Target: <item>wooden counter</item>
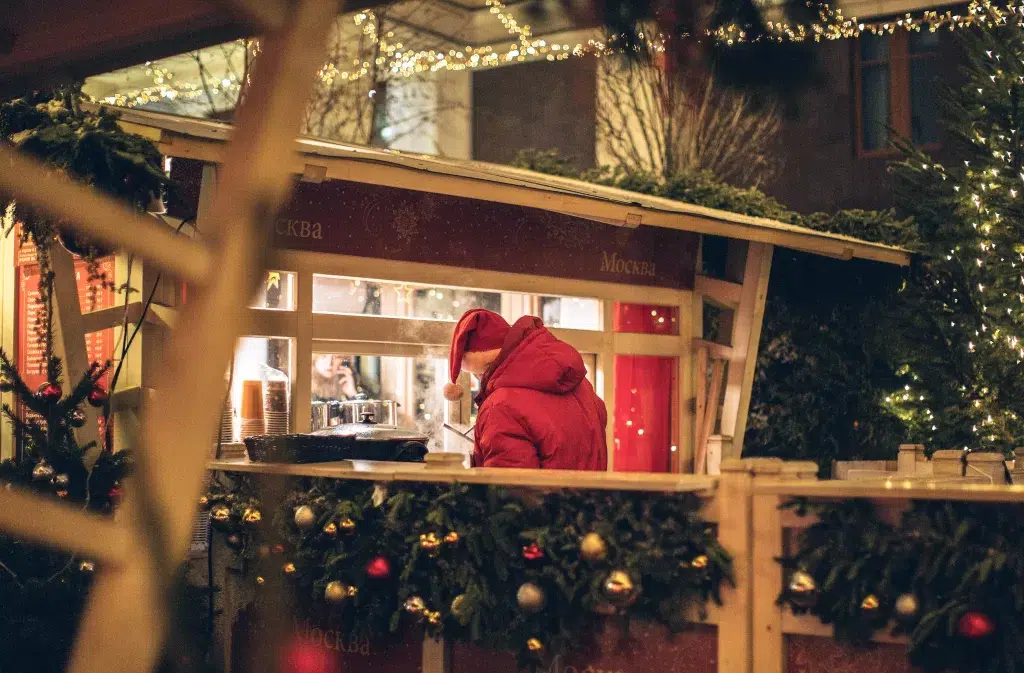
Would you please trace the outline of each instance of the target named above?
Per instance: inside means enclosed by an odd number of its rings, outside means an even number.
[[[378,462],[372,461],[344,461],[321,463],[296,464],[251,462],[245,459],[210,460],[208,469],[218,471],[327,478],[415,482],[450,482],[543,488],[575,488],[661,492],[690,492],[708,496],[715,491],[719,477],[679,474],[659,474],[499,468],[473,468],[453,467],[449,464]]]

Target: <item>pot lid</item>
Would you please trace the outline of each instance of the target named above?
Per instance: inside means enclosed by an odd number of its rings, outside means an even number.
[[[399,427],[368,422],[340,424],[326,429],[313,432],[313,436],[339,436],[352,437],[357,441],[413,441],[426,443],[429,439],[419,432],[407,430]]]

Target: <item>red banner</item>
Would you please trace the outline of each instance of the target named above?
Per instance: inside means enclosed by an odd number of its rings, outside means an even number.
[[[633,622],[627,636],[609,621],[599,643],[593,651],[578,653],[549,662],[539,669],[538,673],[717,673],[717,629],[709,626],[701,626],[673,635],[663,626],[648,622]],[[508,652],[492,652],[469,645],[457,644],[453,646],[451,673],[518,673],[515,654]]]
[[[861,647],[856,647],[840,644],[830,638],[807,636],[788,636],[786,649],[788,662],[786,670],[790,673],[857,673],[869,671],[873,673],[921,673],[907,662],[906,646],[894,644],[872,644]]]
[[[394,260],[574,279],[687,289],[693,288],[698,238],[694,233],[643,226],[631,230],[539,209],[331,179],[319,184],[297,183],[294,195],[282,211],[271,233],[272,245],[279,248],[344,254],[387,260]]]
[[[19,223],[15,232],[18,242],[16,249],[17,283],[16,312],[16,363],[27,385],[32,389],[36,389],[46,381],[46,365],[44,354],[43,335],[39,332],[45,320],[44,307],[40,301],[39,282],[40,278],[36,246],[30,242],[21,244],[21,227]],[[86,262],[75,256],[75,272],[81,311],[85,313],[112,307],[115,301],[115,293],[111,286],[104,287],[99,281],[90,281]],[[112,359],[114,347],[114,329],[108,329],[85,335],[86,355],[89,362],[103,362]],[[99,261],[100,269],[112,286],[115,280],[115,264],[113,256]]]

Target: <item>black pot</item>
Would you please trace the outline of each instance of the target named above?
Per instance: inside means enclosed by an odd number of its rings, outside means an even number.
[[[363,460],[409,462],[422,462],[428,450],[426,444],[428,440],[426,436],[392,426],[379,425],[368,420],[360,423],[344,424],[310,434],[248,437],[244,440],[250,460],[257,462],[307,463],[346,460]]]

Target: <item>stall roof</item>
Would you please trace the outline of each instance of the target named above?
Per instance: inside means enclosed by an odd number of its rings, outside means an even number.
[[[900,265],[910,264],[910,253],[899,248],[756,217],[752,217],[580,181],[500,165],[435,157],[301,137],[296,140],[300,161],[295,170],[313,180],[340,179],[544,209],[618,226],[654,226],[771,244],[840,259],[859,258]],[[166,155],[219,161],[223,143],[232,134],[231,124],[136,110],[122,110],[121,123],[158,141]]]

